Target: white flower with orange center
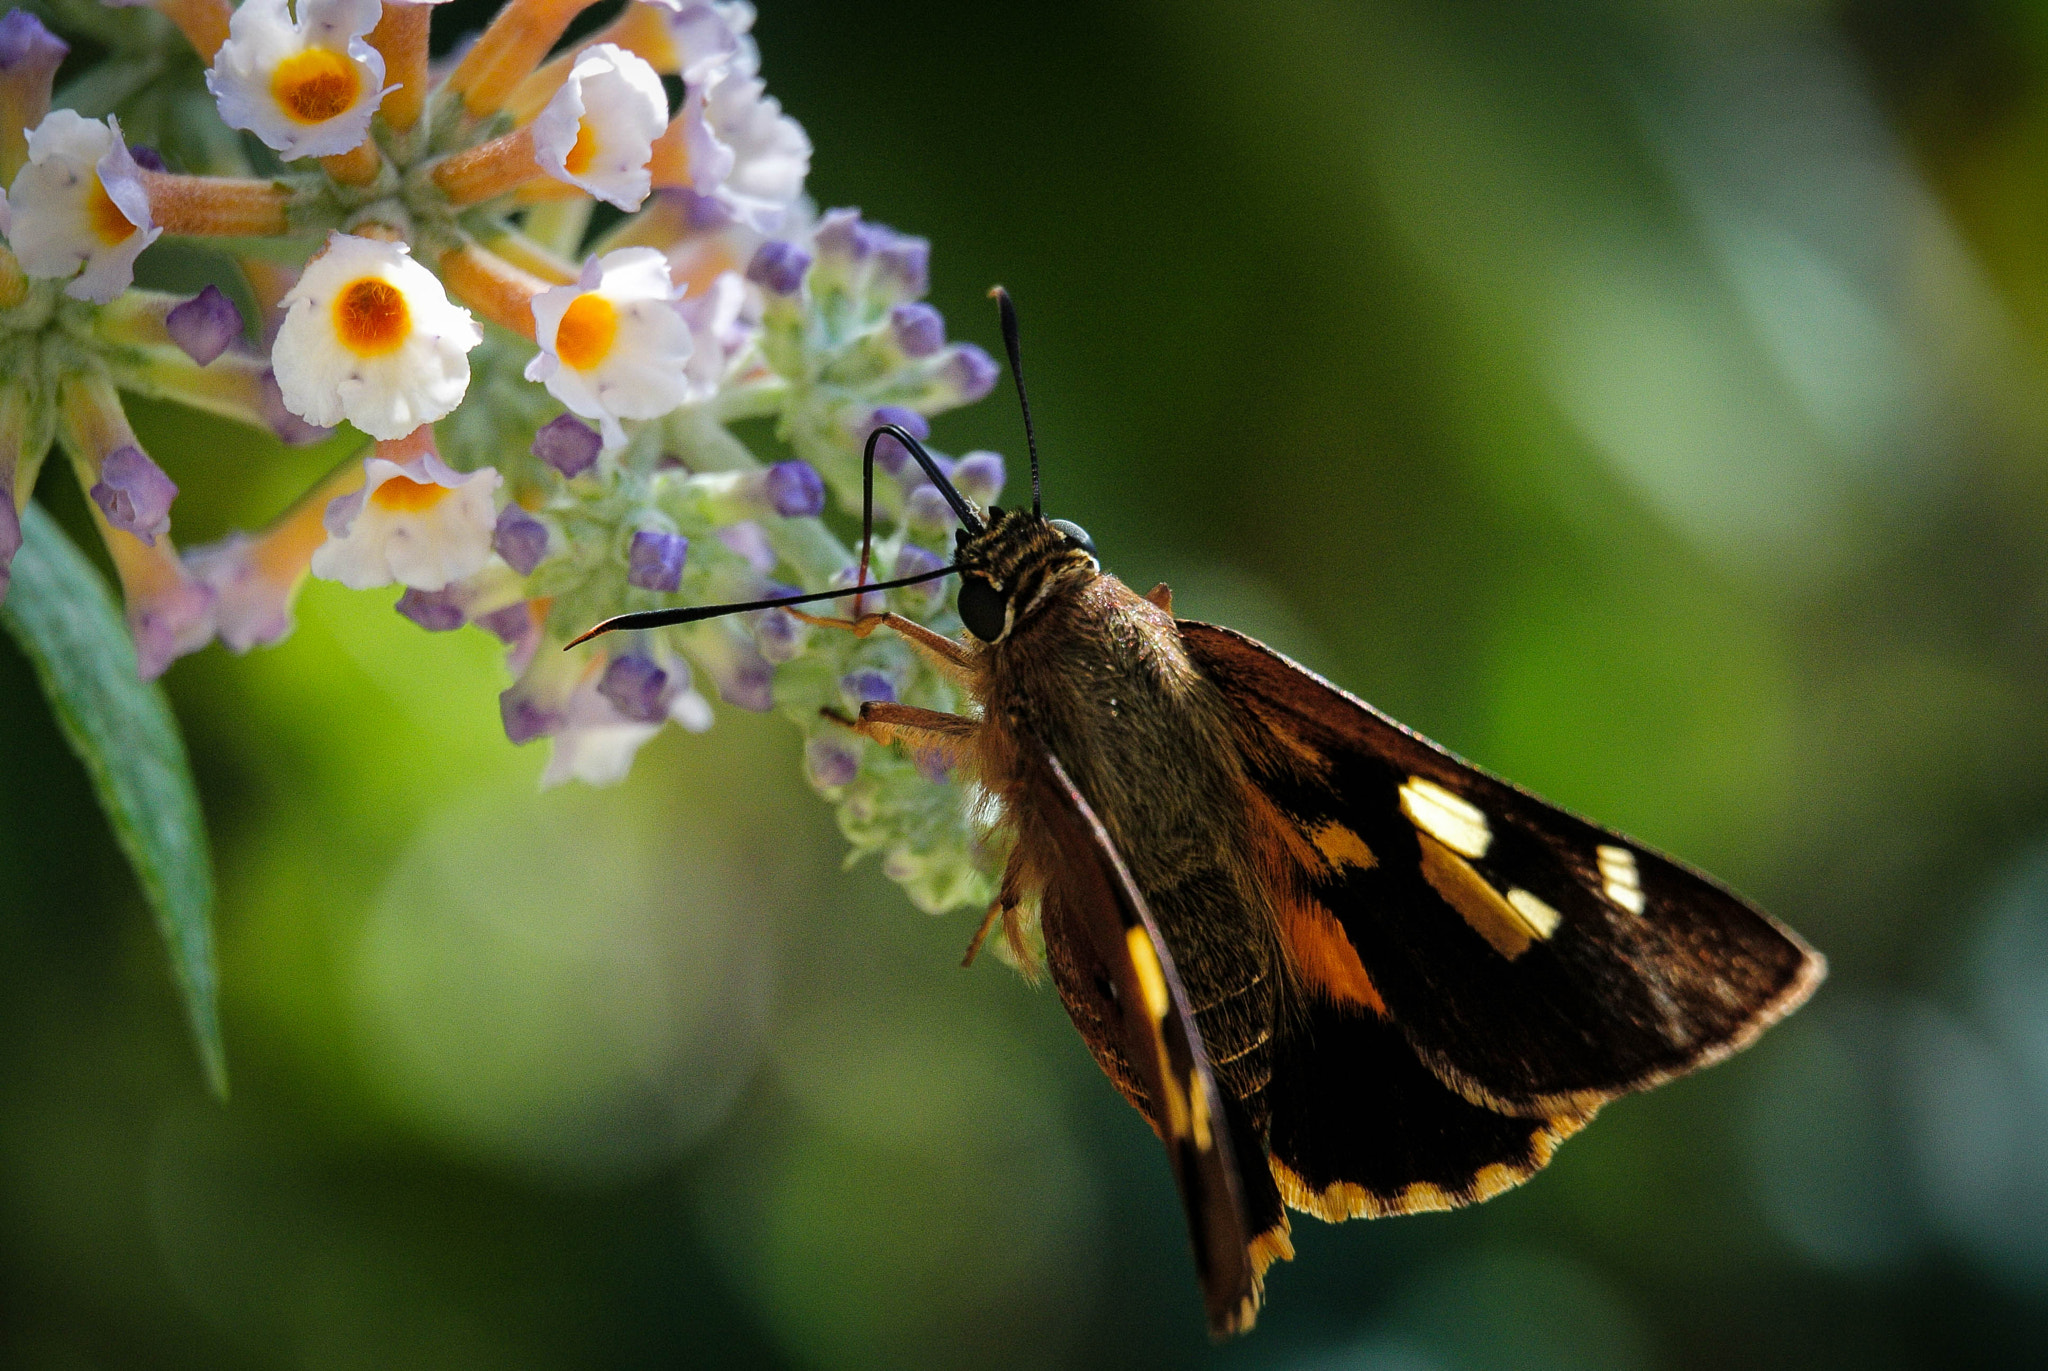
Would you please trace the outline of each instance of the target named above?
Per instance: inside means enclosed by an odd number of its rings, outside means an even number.
[[[615,450],[627,442],[621,419],[657,419],[700,395],[686,368],[694,348],[689,324],[675,306],[683,291],[672,283],[666,256],[655,248],[622,248],[588,261],[577,283],[540,292],[531,302],[540,352],[525,368],[526,379],[540,382],[573,413],[599,421],[606,448]]]
[[[667,98],[658,75],[645,59],[607,42],[580,53],[567,79],[533,122],[536,157],[549,174],[629,212],[638,209],[652,185],[649,165],[655,139],[663,132],[668,120]]]
[[[384,95],[384,57],[364,40],[382,14],[379,0],[299,0],[296,21],[284,0],[246,0],[232,15],[228,40],[221,46],[205,79],[228,126],[249,131],[287,160],[347,153],[363,142]]]
[[[27,275],[50,278],[77,276],[64,289],[69,296],[102,304],[112,301],[132,283],[135,258],[162,233],[153,223],[140,171],[120,135],[118,120],[86,120],[70,109],[53,110],[27,137],[28,158],[6,194],[10,244]]]
[[[311,555],[311,573],[356,590],[398,583],[416,590],[437,591],[480,570],[490,558],[497,515],[494,496],[502,478],[488,467],[466,475],[453,471],[431,451],[401,463],[374,456],[365,459],[363,489],[333,499],[323,516],[329,539]]]
[[[738,70],[715,76],[709,86],[691,86],[686,94],[683,118],[690,187],[697,193],[717,202],[734,220],[762,233],[778,230],[802,192],[813,148],[801,124],[785,114],[758,77]]]
[[[454,411],[464,396],[471,376],[467,355],[483,338],[468,311],[450,302],[438,278],[411,258],[404,245],[336,233],[281,301],[287,311],[273,345],[272,365],[286,409],[310,423],[329,427],[345,419],[376,439],[397,439]]]

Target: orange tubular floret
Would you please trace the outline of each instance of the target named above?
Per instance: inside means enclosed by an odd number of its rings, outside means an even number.
[[[446,88],[462,98],[465,111],[471,118],[483,118],[497,109],[559,39],[570,21],[593,0],[509,0],[448,78]]]
[[[433,6],[408,0],[384,0],[380,19],[366,39],[385,59],[387,85],[397,86],[386,94],[378,110],[394,133],[404,133],[416,123],[424,109],[428,85],[429,28]]]
[[[534,136],[530,128],[522,128],[445,158],[433,170],[433,181],[455,207],[477,204],[517,189],[545,174],[535,158]]]
[[[472,242],[442,255],[439,272],[448,291],[477,313],[531,342],[536,335],[531,302],[540,291],[549,288],[549,283],[522,270]]]
[[[203,63],[211,63],[219,48],[227,39],[233,6],[226,0],[156,0],[155,7],[178,27]]]
[[[649,167],[652,186],[656,188],[688,187],[690,183],[690,157],[684,115],[678,114],[653,144]]]
[[[144,170],[139,175],[149,199],[151,218],[170,234],[249,237],[276,236],[287,233],[290,192],[284,185],[266,180],[177,175]]]

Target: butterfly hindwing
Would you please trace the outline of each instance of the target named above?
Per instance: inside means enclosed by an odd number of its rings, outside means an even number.
[[[1473,1103],[1534,1120],[1583,1114],[1615,1094],[1645,1087],[1731,1053],[1804,1000],[1822,976],[1822,960],[1786,929],[1704,876],[1474,768],[1265,646],[1224,628],[1180,620],[1183,643],[1228,700],[1251,782],[1295,834],[1297,899],[1341,929],[1356,977],[1325,972],[1331,997],[1391,1020],[1426,1065]]]
[[[1426,1068],[1395,1024],[1369,1011],[1312,1001],[1279,1051],[1267,1095],[1271,1116],[1269,1143],[1272,1167],[1287,1203],[1329,1221],[1446,1209],[1481,1201],[1527,1178],[1546,1164],[1556,1144],[1590,1120],[1590,1110],[1532,1119],[1498,1113],[1467,1101]]]
[[[1109,1075],[1153,1123],[1167,1148],[1185,1207],[1212,1331],[1220,1335],[1249,1328],[1260,1302],[1262,1269],[1276,1255],[1291,1255],[1279,1194],[1264,1164],[1258,1138],[1238,1101],[1216,1087],[1172,955],[1106,831],[1055,755],[1044,750],[1037,759],[1021,841],[1044,843],[1043,921],[1053,974],[1072,1017]]]

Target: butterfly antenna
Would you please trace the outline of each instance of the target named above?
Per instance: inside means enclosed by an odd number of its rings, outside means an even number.
[[[673,608],[631,613],[607,619],[566,644],[565,651],[599,636],[616,631],[655,628],[703,621],[741,613],[853,597],[853,587],[842,587],[823,591],[804,593],[740,603]],[[949,565],[935,570],[865,586],[868,592],[881,592],[923,583],[956,573],[961,567]]]
[[[1042,515],[1039,463],[1034,431],[1021,366],[1018,319],[1012,298],[1004,287],[997,285],[988,293],[998,301],[1003,338],[1019,401],[1026,433],[1032,480],[1032,510],[1035,518]]]
[[[878,425],[867,437],[863,457],[863,535],[861,556],[855,586],[733,604],[682,607],[638,612],[609,618],[566,644],[564,651],[610,631],[642,629],[697,622],[744,612],[853,597],[858,617],[861,593],[896,589],[936,579],[959,571],[958,565],[871,585],[866,582],[873,520],[873,475],[879,441],[886,435],[901,444],[941,493],[970,537],[980,536],[987,527],[973,506],[961,495],[917,438],[895,423]]]

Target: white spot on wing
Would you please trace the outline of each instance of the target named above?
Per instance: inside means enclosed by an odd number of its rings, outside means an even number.
[[[1458,854],[1471,859],[1482,858],[1491,844],[1490,828],[1483,812],[1463,798],[1424,778],[1412,776],[1399,792],[1402,812],[1415,826]]]
[[[1596,849],[1596,856],[1607,899],[1633,913],[1642,914],[1646,903],[1634,854],[1626,848],[1604,844]]]

